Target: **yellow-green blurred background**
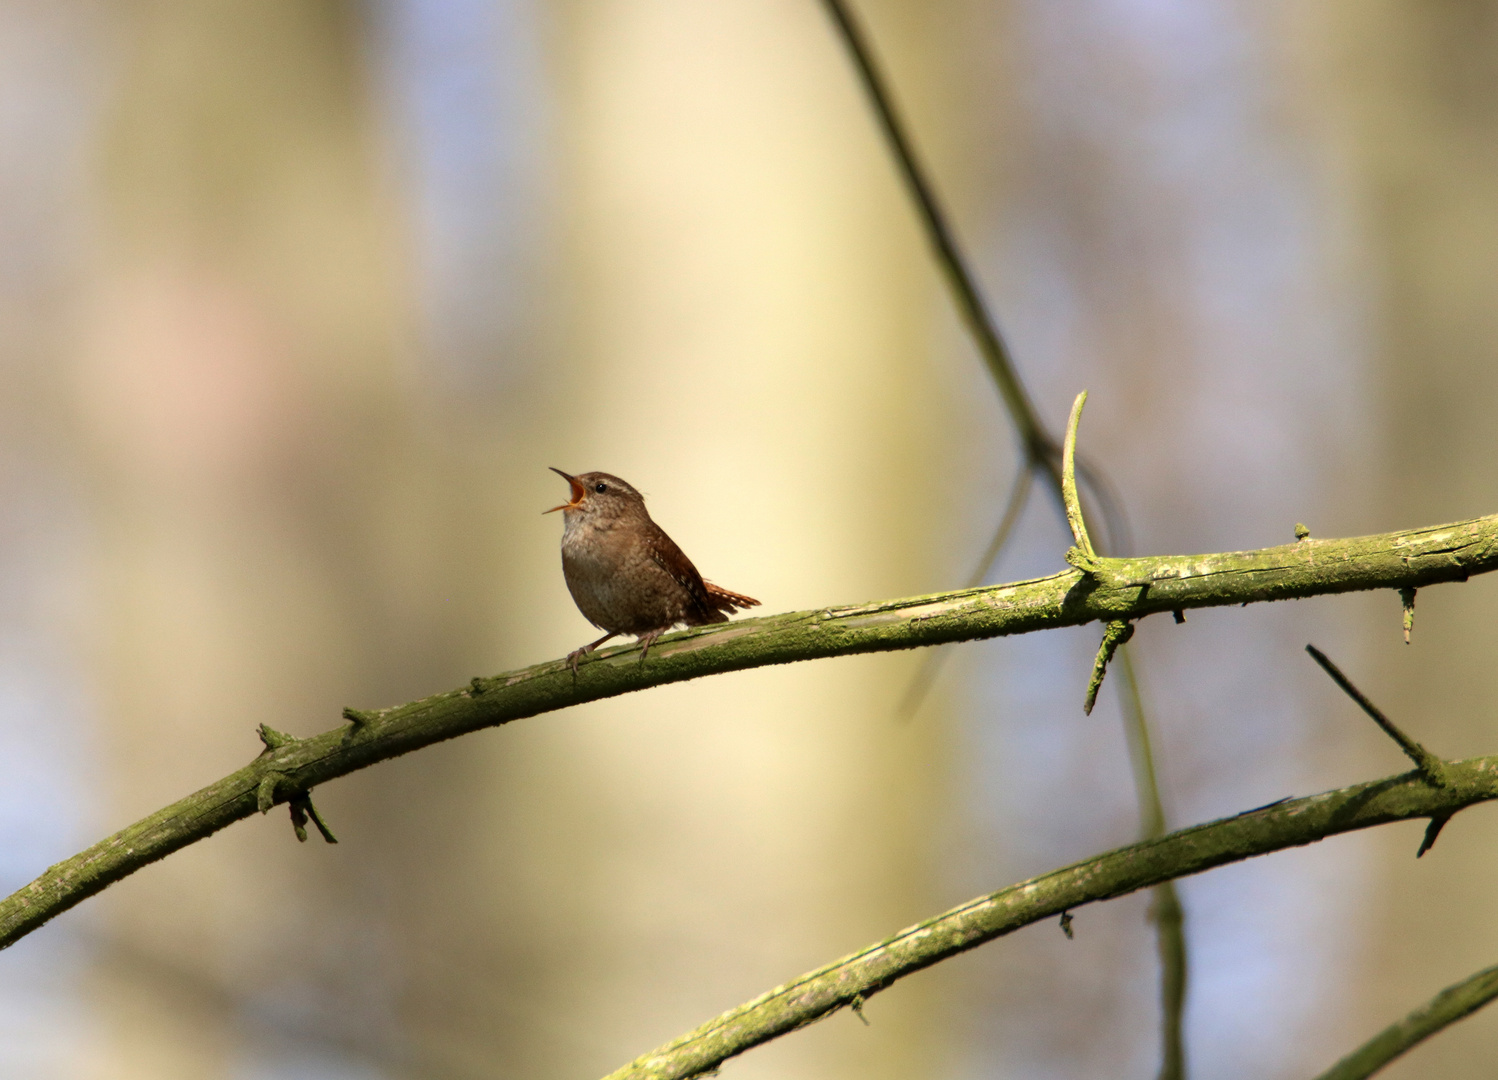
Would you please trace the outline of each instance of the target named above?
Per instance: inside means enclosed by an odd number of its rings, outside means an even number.
[[[342,705],[385,706],[562,654],[592,637],[560,579],[554,466],[624,475],[708,576],[782,610],[935,590],[962,582],[993,528],[1017,460],[1006,420],[945,296],[839,45],[815,0],[0,0],[0,870],[3,888],[249,760],[260,721],[302,735],[335,725]],[[762,990],[961,900],[1133,838],[1138,825],[1115,702],[1080,715],[1097,628],[959,647],[914,722],[894,714],[919,657],[903,653],[744,673],[551,714],[384,764],[316,792],[342,843],[296,845],[283,812],[242,824],[142,872],[0,956],[0,1076],[64,1080],[450,1080],[593,1077]],[[1140,553],[1219,550],[1386,529],[1498,511],[1498,4],[1488,0],[938,0],[859,4],[1037,401],[1054,428],[1077,389],[1093,391],[1082,442],[1119,487]],[[1197,1077],[1306,1077],[1445,984],[1498,960],[1498,817],[1464,813],[1417,864],[1418,823],[1259,860],[1182,883],[1193,969],[1186,1030]],[[1300,653],[1314,639],[1417,737],[1450,756],[1498,751],[1490,685],[1498,582],[1422,592],[1413,647],[1401,643],[1396,596],[1345,597],[1147,622],[1135,639],[1173,826],[1401,769],[1402,758]],[[868,1004],[727,1064],[724,1076],[786,1079],[1151,1077],[1155,1069],[1156,975],[1144,896],[1078,912],[1075,942],[1041,925],[906,981]],[[1470,1019],[1388,1071],[1390,1077],[1489,1077],[1498,1051],[1498,1014]],[[995,579],[1054,571],[1069,540],[1039,491]]]

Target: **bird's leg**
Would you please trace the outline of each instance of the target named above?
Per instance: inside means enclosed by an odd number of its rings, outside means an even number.
[[[662,627],[638,636],[637,641],[642,647],[639,663],[643,663],[650,647],[662,636],[669,627]]]
[[[575,678],[577,674],[579,660],[586,654],[591,652],[616,635],[617,632],[610,632],[595,641],[569,653],[566,659]]]

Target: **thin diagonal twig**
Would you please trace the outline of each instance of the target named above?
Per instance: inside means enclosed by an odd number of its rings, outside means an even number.
[[[1042,424],[1019,375],[999,326],[989,311],[937,196],[916,154],[866,37],[844,0],[822,0],[846,46],[920,216],[961,315],[982,354],[1021,441],[1028,465],[1044,471],[1059,507],[1066,512],[1059,458],[1060,447]],[[1180,1040],[1184,1002],[1186,947],[1179,920],[1160,920],[1156,922],[1165,969],[1162,973],[1162,1080],[1179,1080],[1184,1054]],[[1104,506],[1110,541],[1118,544],[1126,527],[1110,486],[1095,469],[1078,464],[1078,471],[1092,479],[1091,489]],[[1125,725],[1135,753],[1150,756],[1147,719],[1141,705],[1137,722]],[[1156,796],[1153,809],[1163,818],[1163,808]]]
[[[1421,774],[1434,786],[1444,786],[1446,782],[1444,762],[1402,731],[1356,687],[1328,657],[1313,645],[1308,644],[1305,649],[1341,689],[1359,705],[1416,765]]]
[[[1059,445],[1038,420],[1038,414],[1016,372],[1012,356],[997,323],[988,310],[943,209],[913,147],[883,75],[862,30],[843,0],[822,0],[843,39],[905,183],[915,203],[936,256],[956,300],[961,315],[975,339],[1001,395],[1029,459],[1047,469],[1059,490]]]

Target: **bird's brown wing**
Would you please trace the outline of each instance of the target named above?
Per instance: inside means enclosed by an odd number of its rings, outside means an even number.
[[[683,620],[693,625],[724,621],[725,617],[720,614],[700,574],[690,560],[662,529],[657,526],[649,530],[646,543],[652,559],[687,593],[687,609],[683,614]]]

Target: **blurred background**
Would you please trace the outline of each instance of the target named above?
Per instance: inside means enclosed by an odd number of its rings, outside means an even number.
[[[252,759],[257,722],[305,735],[334,726],[341,706],[382,707],[560,655],[595,636],[568,598],[559,569],[556,467],[622,474],[709,577],[781,611],[960,585],[990,537],[1018,462],[1009,425],[943,291],[837,40],[814,0],[208,0],[0,0],[0,870],[3,888]],[[451,1080],[596,1076],[767,988],[965,899],[1133,839],[1139,826],[1115,700],[1080,712],[1095,627],[957,647],[914,721],[895,716],[920,656],[900,653],[736,674],[539,717],[376,767],[316,792],[341,844],[296,843],[282,811],[241,824],[129,879],[0,956],[0,1074],[63,1080]],[[1498,4],[1488,0],[1084,0],[862,0],[860,9],[1044,416],[1058,430],[1078,389],[1093,392],[1081,442],[1119,488],[1140,553],[1228,550],[1288,542],[1297,520],[1326,537],[1434,523],[1498,511],[1492,445],[1498,382]],[[1418,822],[1229,867],[1182,884],[1192,962],[1187,1044],[1196,1077],[1306,1077],[1447,984],[1498,960],[1498,813],[1466,811],[1417,864]],[[1412,647],[1402,644],[1396,595],[1364,595],[1149,620],[1134,639],[1172,827],[1403,769],[1403,759],[1301,653],[1314,640],[1418,739],[1453,757],[1498,751],[1490,690],[1498,581],[1422,591]],[[1142,895],[1077,911],[1076,940],[1039,925],[905,981],[868,1004],[731,1062],[724,1075],[794,1079],[1152,1077],[1157,1063],[1155,946]],[[1386,1075],[1486,1078],[1498,1053],[1498,1012],[1443,1033]],[[1070,539],[1039,490],[992,580],[1054,572]]]

